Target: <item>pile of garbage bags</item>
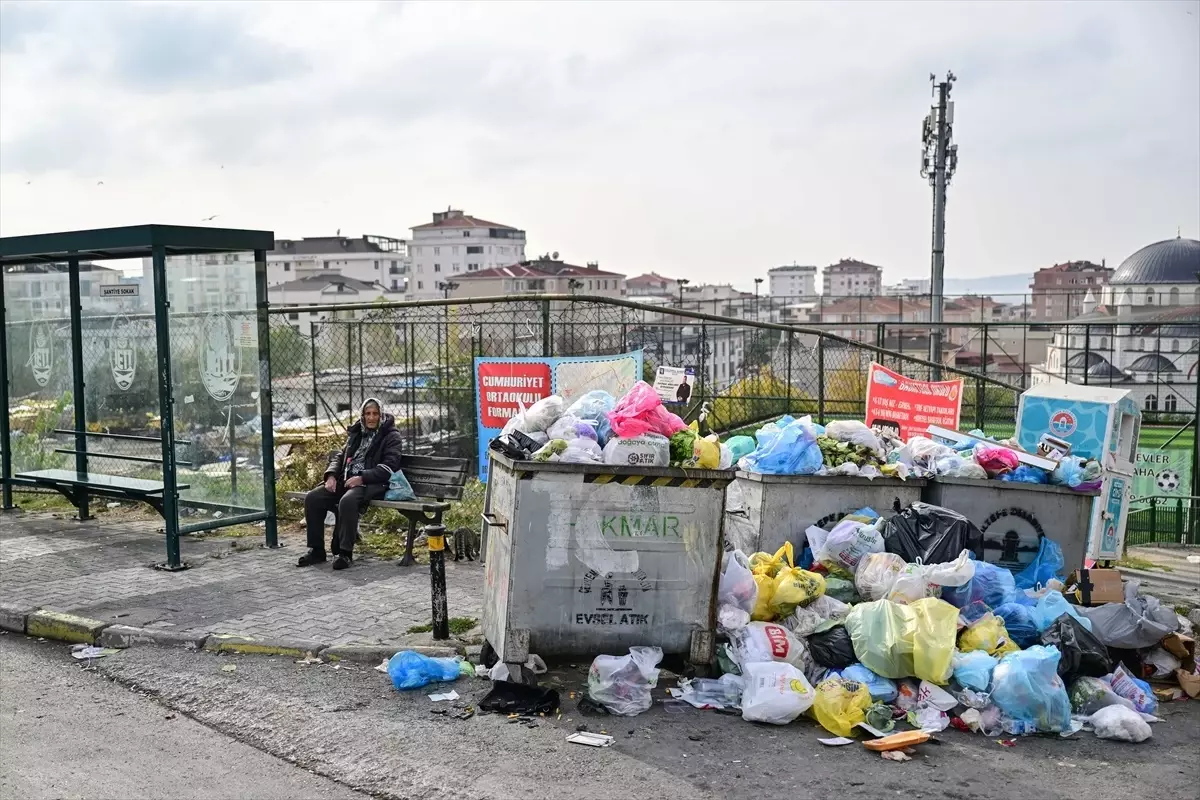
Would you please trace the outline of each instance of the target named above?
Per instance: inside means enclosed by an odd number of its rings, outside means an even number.
[[[797,419],[787,415],[757,430],[755,447],[751,452],[734,457],[739,469],[766,474],[793,475],[842,475],[866,477],[944,477],[1061,485],[1083,492],[1098,491],[1102,477],[1100,463],[1073,456],[1065,456],[1052,472],[1019,462],[1017,442],[989,440],[981,431],[971,431],[969,435],[985,441],[953,447],[922,436],[911,437],[907,443],[855,420],[836,421],[824,426],[817,424],[808,416]]]
[[[603,390],[588,391],[567,408],[562,397],[552,395],[524,408],[507,423],[500,436],[492,442],[491,449],[522,461],[607,464],[617,466],[662,467],[672,466],[711,469],[731,469],[737,458],[749,451],[747,437],[733,437],[728,444],[721,444],[716,436],[700,437],[696,424],[688,426],[675,414],[666,409],[656,391],[647,383],[640,381],[620,400]]]
[[[774,553],[724,553],[717,591],[720,679],[688,683],[679,696],[699,707],[739,708],[745,720],[785,725],[806,714],[835,736],[849,736],[862,723],[875,735],[903,723],[928,732],[954,727],[991,736],[1092,731],[1099,737],[1141,742],[1149,737],[1160,697],[1200,694],[1200,676],[1188,622],[1128,581],[1125,601],[1088,608],[1073,605],[1062,575],[1064,565],[1060,547],[1044,537],[1037,560],[1019,574],[980,560],[981,535],[972,523],[949,509],[918,503],[886,518],[867,508],[853,512],[828,531],[810,527],[799,563],[789,542]]]

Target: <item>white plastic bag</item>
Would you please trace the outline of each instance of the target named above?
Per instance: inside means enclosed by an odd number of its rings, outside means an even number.
[[[732,468],[733,464],[733,456],[732,452],[728,446],[723,443],[719,444],[720,454],[718,469],[723,470],[728,470]]]
[[[964,585],[974,577],[975,568],[969,550],[963,550],[953,562],[925,565],[919,563],[907,564],[897,577],[887,598],[893,602],[905,604],[929,597],[939,597],[942,587],[947,586],[955,587]]]
[[[933,473],[935,461],[939,458],[945,456],[953,456],[957,453],[950,447],[937,443],[927,437],[913,436],[897,453],[897,460],[911,468],[915,477],[924,477]]]
[[[839,600],[828,595],[822,595],[805,607],[797,606],[792,615],[781,621],[784,626],[789,628],[796,637],[806,637],[810,635],[821,625],[830,620],[843,620],[849,613],[851,606]]]
[[[772,661],[789,664],[804,672],[812,665],[812,659],[804,642],[795,636],[785,627],[779,624],[755,621],[750,623],[741,629],[729,633],[733,656],[743,671],[748,664]]]
[[[723,553],[723,565],[718,587],[718,606],[730,605],[749,613],[753,611],[757,598],[757,585],[748,564],[748,558],[740,549]]]
[[[649,709],[652,704],[651,689],[656,686],[659,673],[657,666],[664,654],[659,647],[632,647],[626,656],[597,655],[590,668],[588,678],[588,694],[592,700],[603,705],[610,713],[623,716],[634,716]]]
[[[903,557],[893,553],[882,552],[868,554],[859,564],[855,577],[855,586],[863,600],[873,601],[883,599],[892,589],[899,575],[907,565]]]
[[[742,716],[744,720],[780,725],[789,724],[811,707],[815,699],[815,693],[804,674],[790,664],[766,662],[749,664],[742,668],[746,686],[742,696]]]
[[[862,422],[853,420],[837,420],[829,423],[825,429],[826,436],[844,442],[868,447],[880,458],[884,458],[884,450],[878,438],[873,431]]]
[[[559,395],[550,395],[536,402],[523,412],[525,424],[523,431],[547,431],[562,416],[564,409],[564,401]]]
[[[579,437],[576,427],[582,420],[568,413],[561,416],[551,425],[545,430],[551,439],[563,439],[569,441]]]
[[[1091,715],[1088,721],[1092,725],[1095,735],[1102,739],[1112,739],[1136,743],[1152,738],[1152,729],[1139,713],[1120,705],[1109,705]]]
[[[1181,661],[1162,647],[1156,647],[1146,655],[1144,661],[1154,667],[1154,672],[1150,677],[1169,677],[1174,675],[1176,670],[1182,666]]]
[[[579,437],[569,441],[566,449],[559,457],[559,461],[566,463],[602,463],[602,451],[598,443],[591,439]]]
[[[884,552],[884,538],[876,526],[855,520],[847,519],[837,524],[825,539],[819,552],[814,550],[814,560],[827,566],[840,567],[853,574],[857,569],[861,560],[869,554]]]
[[[700,678],[679,681],[680,693],[676,696],[697,708],[740,708],[745,686],[745,680],[742,676],[726,673],[716,680]]]
[[[603,449],[603,460],[605,464],[618,466],[659,467],[670,466],[670,450],[668,437],[653,433],[647,433],[639,436],[626,438],[612,437]]]

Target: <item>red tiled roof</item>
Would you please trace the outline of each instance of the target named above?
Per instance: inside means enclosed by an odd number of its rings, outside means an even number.
[[[653,272],[627,279],[627,286],[632,288],[640,286],[667,286],[675,283],[675,279],[670,279]]]
[[[510,226],[484,220],[466,214],[462,214],[457,216],[444,218],[436,222],[432,222],[420,225],[412,226],[411,230],[449,229],[472,228],[490,228],[510,230],[518,230]]]
[[[456,279],[470,279],[519,278],[525,277],[538,278],[573,277],[596,278],[625,278],[621,274],[554,262],[556,269],[549,269],[538,266],[538,262],[526,262],[508,266],[461,274]]]

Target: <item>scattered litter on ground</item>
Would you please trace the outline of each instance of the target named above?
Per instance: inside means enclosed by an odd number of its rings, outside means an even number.
[[[855,740],[844,737],[834,737],[832,738],[819,738],[818,742],[827,746],[841,746],[851,744],[853,744]]]
[[[324,663],[320,658],[316,656],[311,652],[306,652],[304,658],[295,662],[296,664],[307,665]]]
[[[436,702],[458,700],[460,697],[457,692],[453,690],[442,693],[436,693],[428,695],[429,699]]]
[[[905,762],[913,760],[909,756],[901,750],[890,750],[881,752],[880,755],[883,759],[898,762]]]
[[[567,737],[567,742],[595,747],[607,747],[612,745],[615,741],[614,737],[602,734],[598,734],[585,732],[577,732]]]
[[[227,664],[221,667],[221,671],[231,673],[237,671],[237,666],[233,664]]]
[[[112,648],[104,648],[83,644],[77,644],[72,647],[71,655],[76,659],[82,660],[102,658],[112,654],[118,653],[120,649]]]

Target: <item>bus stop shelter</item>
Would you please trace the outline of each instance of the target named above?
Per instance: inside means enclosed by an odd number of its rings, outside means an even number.
[[[63,493],[86,520],[92,498],[144,503],[163,516],[168,570],[187,568],[180,555],[180,535],[247,523],[263,523],[267,547],[277,546],[266,261],[275,236],[265,231],[153,225],[0,238],[1,390],[8,415],[0,415],[3,508],[13,508],[13,489],[37,487]]]

